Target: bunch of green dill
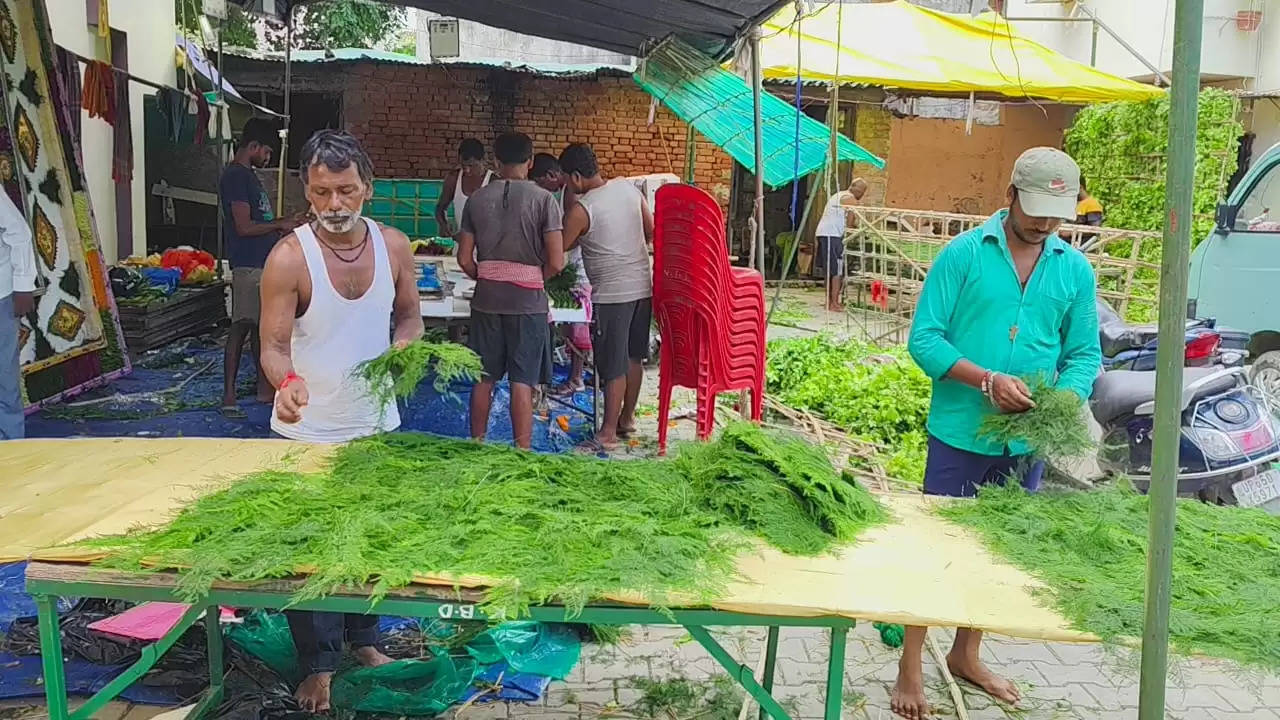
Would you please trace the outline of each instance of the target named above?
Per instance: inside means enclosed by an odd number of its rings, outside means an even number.
[[[482,375],[482,366],[476,353],[463,345],[447,342],[430,342],[420,339],[401,347],[393,346],[381,355],[357,366],[354,371],[366,384],[378,407],[385,408],[398,398],[410,397],[429,373],[434,373],[433,386],[437,392],[446,393],[454,382],[463,381],[475,382]]]
[[[706,603],[720,595],[735,576],[736,559],[758,537],[788,553],[817,554],[854,539],[862,529],[884,520],[884,512],[865,491],[835,472],[821,451],[798,439],[771,434],[751,425],[732,425],[714,444],[682,446],[673,460],[608,461],[579,456],[539,455],[507,448],[417,434],[395,433],[357,441],[338,449],[330,468],[318,473],[260,472],[192,502],[165,526],[84,543],[108,553],[107,566],[131,570],[178,569],[180,594],[191,601],[204,596],[215,581],[252,581],[290,576],[299,568],[315,568],[294,599],[304,600],[371,583],[377,596],[426,574],[470,575],[493,579],[487,593],[487,610],[497,617],[519,617],[532,604],[560,602],[577,611],[593,598],[634,592],[659,607],[681,600]]]
[[[1147,541],[1148,498],[1124,486],[1097,491],[1029,494],[1017,486],[991,486],[981,488],[977,501],[959,501],[941,506],[937,512],[947,519],[974,529],[991,550],[1045,582],[1047,599],[1077,630],[1093,633],[1108,641],[1126,641],[1143,636]],[[1276,598],[1280,596],[1280,519],[1255,509],[1210,505],[1192,500],[1179,500],[1173,552],[1173,581],[1169,627],[1172,647],[1182,652],[1210,654],[1273,671],[1280,667],[1280,615],[1275,612]]]
[[[1034,405],[1033,409],[1020,413],[1008,413],[994,412],[985,417],[979,428],[979,436],[1003,445],[1024,441],[1035,456],[1048,460],[1068,460],[1091,452],[1096,446],[1085,421],[1079,396],[1072,391],[1055,388],[1041,378],[1037,377],[1026,380]]]

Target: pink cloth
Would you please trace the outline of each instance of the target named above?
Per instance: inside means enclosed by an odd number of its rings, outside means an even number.
[[[508,261],[496,260],[478,262],[477,275],[480,280],[506,283],[529,289],[540,290],[544,288],[543,272],[541,267]]]

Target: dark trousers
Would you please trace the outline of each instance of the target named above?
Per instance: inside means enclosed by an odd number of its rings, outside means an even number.
[[[286,611],[287,621],[298,653],[299,667],[304,677],[320,672],[333,672],[337,670],[344,654],[344,640],[354,649],[377,645],[379,617],[375,615],[296,611]]]

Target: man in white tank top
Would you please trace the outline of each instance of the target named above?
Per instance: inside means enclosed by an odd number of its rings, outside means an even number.
[[[435,213],[440,236],[453,237],[457,234],[466,203],[471,195],[491,181],[493,173],[485,162],[485,150],[483,144],[476,138],[466,138],[460,143],[459,150],[460,169],[450,171],[443,181],[441,194]],[[451,206],[453,210],[453,223],[449,221],[448,212]]]
[[[262,368],[277,391],[272,429],[276,434],[296,440],[325,443],[342,442],[399,427],[397,408],[377,406],[368,387],[353,372],[356,366],[385,352],[393,344],[406,344],[424,334],[408,238],[399,230],[383,227],[361,216],[362,206],[372,195],[372,166],[368,157],[351,134],[323,129],[306,142],[300,154],[304,189],[316,221],[300,227],[279,241],[268,256],[262,279],[261,306]],[[295,694],[304,709],[320,713],[329,707],[329,680],[342,659],[344,636],[363,665],[378,665],[391,661],[377,649],[377,616],[290,612],[287,617],[306,677]]]
[[[577,201],[565,211],[564,240],[566,253],[578,246],[592,290],[594,332],[592,340],[596,372],[604,388],[605,407],[603,422],[595,440],[604,450],[611,449],[634,432],[634,414],[643,379],[643,362],[648,359],[652,288],[652,270],[649,251],[653,236],[653,218],[645,197],[630,181],[620,178],[606,181],[601,175],[596,157],[589,145],[578,143],[568,146],[558,158],[568,187],[574,191]]]

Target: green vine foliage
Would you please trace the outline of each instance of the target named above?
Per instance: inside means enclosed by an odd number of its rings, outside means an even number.
[[[1078,161],[1091,193],[1104,204],[1107,226],[1133,230],[1160,231],[1163,226],[1168,137],[1169,97],[1143,102],[1121,102],[1090,106],[1080,110],[1065,137],[1065,149]],[[1239,118],[1239,102],[1231,93],[1211,87],[1200,92],[1193,208],[1192,241],[1194,246],[1211,232],[1215,208],[1237,166],[1237,145],[1243,130]],[[1155,296],[1158,279],[1154,270],[1140,269],[1131,292],[1139,299],[1129,306],[1129,321],[1149,321],[1155,318]],[[1159,263],[1161,251],[1160,242],[1145,241],[1140,248],[1140,259]],[[1117,257],[1131,257],[1132,243],[1113,243],[1107,247],[1108,254]],[[1118,278],[1104,278],[1099,281],[1108,289],[1121,290]]]

